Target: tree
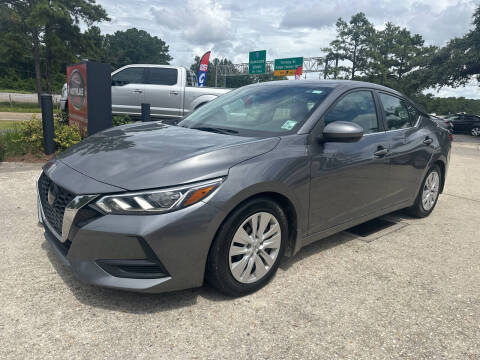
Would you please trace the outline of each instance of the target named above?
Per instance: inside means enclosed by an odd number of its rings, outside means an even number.
[[[350,79],[354,80],[357,72],[363,73],[366,69],[368,64],[368,52],[370,43],[375,32],[373,25],[366,17],[364,13],[360,12],[352,16],[348,23],[340,18],[338,20],[336,24],[337,30],[337,36],[340,43],[340,57],[347,60],[351,63],[350,70]]]
[[[33,55],[37,92],[39,102],[42,89],[41,56],[42,46],[44,46],[47,69],[47,89],[51,91],[51,78],[54,65],[54,47],[56,52],[69,43],[71,33],[79,33],[78,26],[81,21],[89,26],[96,22],[109,20],[105,11],[100,5],[96,5],[94,0],[6,0],[2,9],[3,15],[2,19],[9,28],[9,33],[18,32],[24,36],[23,40],[28,43],[28,47]]]
[[[480,5],[475,11],[473,15],[473,26],[475,27],[462,37],[453,39],[448,42],[446,46],[438,50],[431,58],[429,66],[429,83],[433,86],[452,86],[454,87],[464,85],[474,77],[480,82]]]
[[[435,51],[436,47],[424,46],[424,39],[418,34],[412,34],[405,28],[401,28],[391,23],[387,23],[384,29],[379,31],[375,31],[375,35],[371,37],[368,53],[369,60],[365,70],[364,80],[391,87],[410,95],[414,94],[425,88],[425,84],[421,80],[431,54]]]
[[[337,38],[330,43],[330,47],[321,50],[326,53],[324,60],[324,79],[330,78],[332,75],[334,80],[341,76],[340,74],[348,72],[348,68],[340,64],[346,59],[346,51],[344,39],[342,39],[342,34],[337,34]]]
[[[118,31],[111,35],[106,35],[105,40],[105,44],[107,56],[114,68],[119,68],[126,65],[134,63],[169,64],[172,58],[169,54],[169,46],[161,39],[156,36],[152,36],[144,30],[139,30],[135,28],[131,28],[124,31]]]

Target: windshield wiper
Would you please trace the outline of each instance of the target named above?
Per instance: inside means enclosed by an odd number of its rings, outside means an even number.
[[[211,132],[223,134],[228,134],[226,135],[233,134],[238,134],[238,131],[230,129],[221,128],[215,127],[192,127],[192,129],[196,129],[198,130]]]

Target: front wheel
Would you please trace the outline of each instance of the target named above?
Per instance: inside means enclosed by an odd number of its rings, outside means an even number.
[[[428,172],[423,181],[422,186],[418,194],[413,206],[407,209],[407,211],[410,215],[421,218],[429,215],[433,210],[437,202],[439,194],[441,184],[442,180],[442,174],[438,165],[434,165]]]
[[[219,230],[210,250],[207,262],[206,280],[223,293],[232,296],[242,296],[256,291],[262,287],[274,276],[284,252],[288,232],[286,215],[277,203],[267,198],[256,198],[242,205],[231,214]]]
[[[476,126],[472,128],[470,132],[471,135],[474,136],[480,136],[480,127]]]

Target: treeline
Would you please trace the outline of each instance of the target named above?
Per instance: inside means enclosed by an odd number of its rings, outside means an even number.
[[[169,48],[163,40],[144,31],[135,28],[104,35],[100,31],[94,24],[110,20],[104,8],[93,0],[76,0],[72,1],[58,0],[7,0],[0,3],[0,88],[43,92],[59,92],[65,80],[66,65],[85,59],[101,61],[111,63],[113,69],[132,63],[144,62],[162,64],[168,64],[172,58],[169,54]],[[80,21],[87,25],[88,29],[82,33],[80,27]]]
[[[417,103],[423,106],[425,110],[429,113],[434,113],[438,115],[445,115],[457,113],[461,112],[465,112],[469,114],[475,114],[480,116],[480,100],[476,99],[469,99],[462,97],[435,97],[431,94],[423,95],[425,94],[416,94],[411,98]]]
[[[445,47],[427,46],[421,35],[411,33],[408,29],[399,27],[390,22],[386,24],[383,30],[376,30],[372,24],[363,13],[354,14],[348,22],[340,18],[336,24],[336,38],[331,42],[329,47],[322,49],[324,54],[319,61],[323,67],[323,78],[328,79],[349,79],[373,82],[393,88],[411,96],[419,95],[423,90],[433,87],[464,85],[475,76],[480,81],[480,5],[473,14],[473,29],[462,37],[450,40]]]

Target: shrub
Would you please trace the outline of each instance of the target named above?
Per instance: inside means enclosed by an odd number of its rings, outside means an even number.
[[[55,124],[55,135],[54,140],[57,149],[57,153],[61,152],[74,145],[82,140],[81,133],[80,129],[76,126],[73,125],[71,126],[66,125],[57,121]]]
[[[112,118],[112,126],[114,127],[134,122],[129,115],[121,114],[123,115],[114,115]]]
[[[0,162],[7,156],[13,156],[24,155],[28,153],[39,156],[44,153],[43,134],[42,121],[32,118],[31,120],[19,122],[11,130],[0,133]],[[81,133],[78,127],[65,124],[56,119],[54,126],[55,130],[54,137],[54,141],[57,153],[63,151],[82,140]]]
[[[61,111],[57,111],[59,112],[55,113],[55,120],[62,124],[68,125],[69,121],[69,116],[67,112]]]
[[[27,153],[38,154],[43,152],[43,133],[42,122],[32,117],[32,119],[25,121],[19,122],[18,126],[14,133],[17,132],[18,136],[13,135],[13,142],[17,143],[18,146],[23,148],[23,154]]]

